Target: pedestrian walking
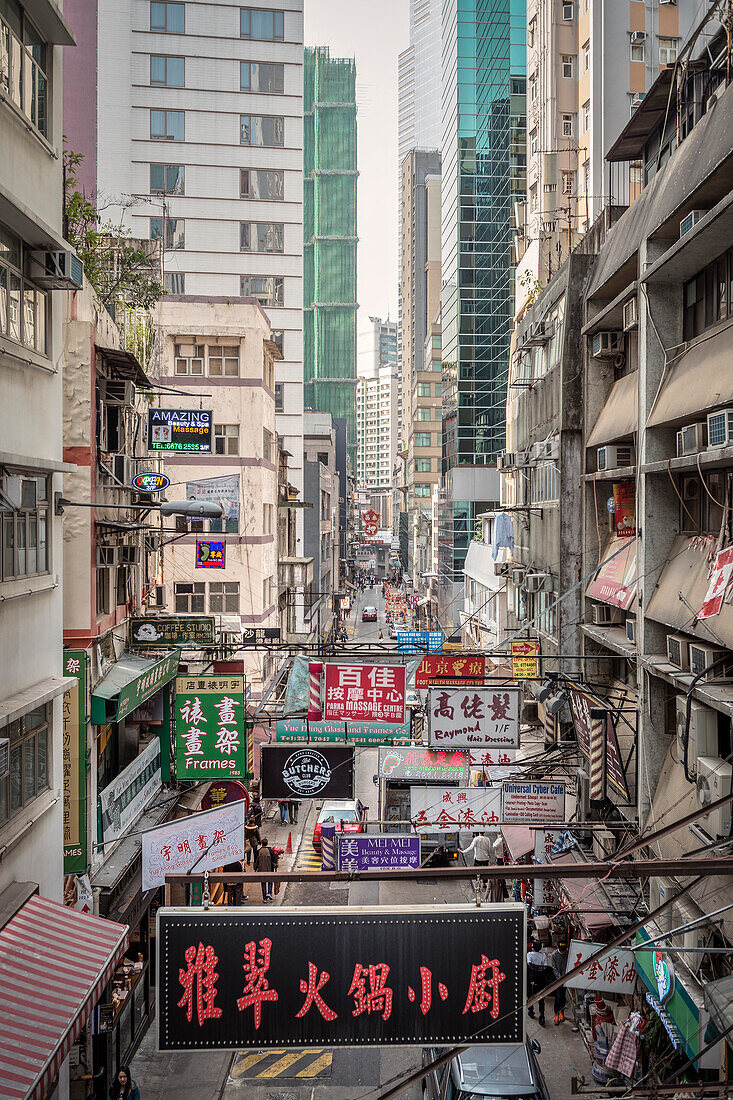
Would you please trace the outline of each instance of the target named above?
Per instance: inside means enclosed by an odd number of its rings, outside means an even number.
[[[289,799],[282,799],[278,801],[278,805],[280,812],[281,825],[288,823],[288,817]]]
[[[568,945],[561,942],[550,957],[550,964],[555,978],[558,979],[564,976],[567,970],[568,954]],[[554,993],[554,1022],[556,1026],[565,1020],[564,1009],[566,1002],[566,989],[564,985],[556,989]]]
[[[380,628],[378,632],[378,639],[381,640],[383,639],[383,632],[381,628]]]
[[[243,902],[243,885],[241,880],[225,883],[225,889],[228,905],[240,906]],[[243,867],[241,861],[235,861],[224,866],[222,871],[232,873],[242,873]]]
[[[252,799],[250,807],[250,812],[254,817],[257,828],[261,828],[263,816],[263,808],[258,796]]]
[[[293,798],[288,799],[289,815],[289,824],[297,824],[298,820],[298,815],[300,800]]]
[[[257,848],[261,841],[260,834],[255,819],[254,814],[250,812],[245,825],[245,836],[246,862],[248,866],[251,861],[253,853],[256,855]]]
[[[487,866],[496,862],[494,854],[493,842],[488,835],[480,833],[476,833],[470,845],[465,849],[461,849],[464,855],[474,852],[474,866]]]
[[[130,1070],[128,1066],[120,1066],[112,1086],[109,1091],[109,1100],[140,1100],[140,1093],[137,1084],[133,1081]]]
[[[257,849],[255,856],[255,870],[258,872],[271,872],[273,868],[272,852],[268,845],[267,837],[263,837],[260,845]],[[273,885],[272,881],[262,881],[261,885],[263,902],[267,902],[272,900]]]
[[[539,942],[534,940],[527,954],[527,981],[528,993],[530,997],[541,993],[550,982],[552,972]],[[539,1013],[539,1023],[541,1027],[545,1027],[545,997],[541,995],[538,1003]],[[535,1019],[534,1006],[528,1009],[529,1018]]]

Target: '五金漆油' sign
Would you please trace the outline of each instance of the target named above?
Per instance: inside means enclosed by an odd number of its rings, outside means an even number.
[[[157,916],[158,994],[158,1038],[160,1051],[323,1046],[486,1044],[523,1042],[525,908],[512,904],[479,907],[464,905],[396,909],[328,907],[317,913],[294,908],[232,910],[160,909]]]

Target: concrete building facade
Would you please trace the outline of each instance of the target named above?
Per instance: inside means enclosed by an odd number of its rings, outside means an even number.
[[[304,420],[304,443],[305,501],[313,506],[305,510],[305,555],[313,558],[313,580],[308,600],[308,617],[311,624],[311,633],[319,640],[329,637],[338,618],[337,595],[339,588],[339,471],[337,465],[337,450],[336,431],[330,413],[306,412]]]
[[[357,458],[356,479],[357,489],[368,494],[375,501],[372,505],[380,514],[380,526],[391,528],[393,519],[392,496],[393,477],[398,454],[400,411],[398,393],[397,323],[370,316],[369,323],[359,332],[357,380]]]

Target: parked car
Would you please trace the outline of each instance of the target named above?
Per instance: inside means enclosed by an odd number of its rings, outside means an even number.
[[[476,1100],[487,1097],[497,1100],[512,1097],[520,1097],[524,1100],[550,1100],[550,1093],[536,1057],[541,1051],[540,1043],[533,1039],[523,1044],[501,1044],[494,1046],[469,1047],[464,1053],[455,1057],[447,1064],[428,1074],[423,1080],[423,1095],[426,1100]],[[439,1048],[423,1048],[423,1067],[442,1053]]]
[[[366,605],[362,611],[362,621],[365,622],[370,621],[377,622],[377,607]]]
[[[394,623],[390,623],[389,628],[389,639],[396,639],[398,635],[398,629]]]
[[[328,822],[335,822],[337,833],[361,833],[365,831],[365,823],[368,807],[364,806],[359,799],[350,799],[348,800],[328,800],[324,802],[319,814],[313,831],[312,842],[314,849],[320,850],[321,844],[321,824]]]

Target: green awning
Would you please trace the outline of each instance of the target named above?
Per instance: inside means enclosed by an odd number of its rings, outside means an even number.
[[[122,719],[176,676],[180,657],[180,649],[175,649],[161,658],[146,658],[127,652],[116,662],[111,670],[95,687],[92,694],[91,718],[93,724],[101,724]]]

